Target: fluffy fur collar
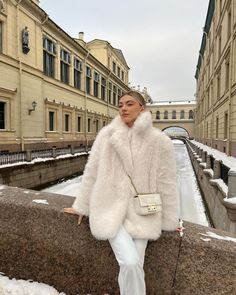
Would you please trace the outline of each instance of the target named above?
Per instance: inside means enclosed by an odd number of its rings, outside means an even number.
[[[151,113],[148,111],[143,111],[145,112],[141,112],[137,119],[135,121],[132,127],[128,127],[122,120],[119,115],[113,119],[109,126],[112,133],[117,131],[126,133],[130,130],[133,133],[138,133],[140,134],[145,132],[148,128],[152,127],[152,120]]]
[[[133,167],[133,156],[130,148],[130,144],[128,136],[128,132],[131,132],[132,140],[134,140],[137,148],[137,150],[142,148],[145,143],[145,138],[149,136],[152,129],[153,131],[152,124],[152,120],[151,115],[149,111],[143,111],[138,117],[135,121],[132,127],[128,127],[122,120],[118,115],[111,123],[109,127],[110,137],[110,142],[116,151],[120,158],[123,164],[125,171],[130,175],[132,175]]]

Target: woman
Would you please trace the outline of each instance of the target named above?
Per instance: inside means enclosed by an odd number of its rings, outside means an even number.
[[[118,281],[121,295],[142,295],[146,294],[143,266],[146,246],[148,240],[155,240],[160,237],[162,230],[175,230],[178,224],[179,200],[177,192],[174,150],[171,140],[163,133],[152,125],[152,120],[150,112],[145,110],[145,101],[141,94],[135,91],[129,91],[119,99],[119,115],[108,125],[101,130],[94,143],[87,163],[78,195],[71,209],[66,207],[64,212],[78,214],[80,223],[83,215],[89,216],[90,228],[93,235],[98,239],[104,240],[108,239],[120,267]],[[162,212],[142,216],[136,213],[133,202],[135,191],[131,180],[139,193],[160,193],[162,201]]]

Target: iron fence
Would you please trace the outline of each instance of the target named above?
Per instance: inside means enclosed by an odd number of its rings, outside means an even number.
[[[0,165],[13,164],[13,163],[26,161],[26,152],[14,152],[16,153],[12,153],[0,154]]]
[[[2,155],[0,151],[0,166],[3,165],[12,164],[22,162],[29,162],[34,159],[39,158],[50,158],[62,155],[75,153],[84,152],[88,152],[91,148],[91,146],[77,146],[79,147],[58,148],[47,149],[41,150],[36,150],[20,152],[14,152],[8,153],[4,152]]]

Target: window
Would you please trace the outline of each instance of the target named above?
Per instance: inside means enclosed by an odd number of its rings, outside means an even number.
[[[220,71],[217,75],[217,99],[221,98],[220,97],[221,84],[220,81],[221,83],[220,78]]]
[[[79,132],[81,132],[81,128],[82,130],[81,125],[81,116],[78,116],[78,119],[77,123],[78,121],[77,130]]]
[[[228,113],[226,112],[224,116],[224,139],[227,139],[228,137]]]
[[[43,68],[44,74],[50,77],[54,78],[55,76],[55,64],[56,48],[56,44],[51,40],[44,36],[43,41]]]
[[[231,14],[231,10],[228,11],[227,24],[227,37],[230,38],[231,34],[231,18],[232,20]]]
[[[189,113],[189,119],[193,119],[194,118],[193,114],[193,110],[190,110]]]
[[[217,116],[216,121],[216,138],[217,140],[219,133],[218,135],[219,127],[219,119]]]
[[[229,72],[230,70],[229,61],[226,61],[225,66],[225,90],[227,91],[229,88]]]
[[[5,115],[6,117],[5,111],[5,107],[6,103],[4,102],[0,102],[0,129],[5,129]]]
[[[117,74],[120,79],[120,67],[118,67],[117,70]]]
[[[101,80],[101,99],[104,100],[106,99],[106,81],[104,77],[102,77]]]
[[[118,102],[122,94],[122,92],[120,88],[118,88]]]
[[[106,124],[106,121],[103,121],[103,128]]]
[[[49,131],[54,131],[55,129],[55,112],[53,111],[49,111]]]
[[[82,63],[79,59],[75,58],[74,61],[74,87],[78,89],[81,89],[81,77],[82,67]]]
[[[65,114],[65,131],[68,132],[69,130],[69,125],[70,115],[69,114]]]
[[[91,118],[88,118],[88,122],[87,129],[88,132],[91,132]]]
[[[99,120],[97,119],[95,123],[96,123],[96,133],[98,133],[99,129]]]
[[[117,88],[114,84],[113,86],[113,105],[116,105],[117,103]]]
[[[220,59],[221,55],[221,47],[222,43],[221,45],[222,41],[221,34],[221,30],[220,28],[218,39],[218,59]]]
[[[98,92],[99,86],[98,88],[99,84],[100,78],[98,73],[96,72],[94,72],[94,96],[97,97],[98,97]]]
[[[176,119],[176,111],[174,109],[172,112],[172,119]]]
[[[113,60],[113,73],[116,74],[116,64]]]
[[[180,119],[184,119],[185,117],[185,111],[183,110],[181,110],[180,115]]]
[[[0,53],[2,53],[3,49],[3,22],[0,21]]]
[[[168,119],[168,111],[164,111],[164,119]]]
[[[69,84],[69,77],[70,61],[70,56],[69,52],[65,51],[67,50],[61,49],[61,60],[60,64],[61,68],[60,67],[61,73],[61,81],[67,84]]]
[[[112,84],[113,83],[109,82],[108,96],[108,98],[109,103],[113,102],[112,101]]]
[[[121,78],[123,82],[124,80],[124,71],[121,72]]]
[[[157,111],[156,114],[156,119],[160,119],[160,111]]]
[[[86,69],[86,91],[89,95],[91,91],[91,79],[92,77],[91,68],[87,66]]]

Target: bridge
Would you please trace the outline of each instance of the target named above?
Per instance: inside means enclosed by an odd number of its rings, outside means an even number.
[[[83,170],[86,163],[87,155],[76,156],[72,155],[68,158],[54,159],[45,162],[1,168],[0,173],[0,190],[0,271],[4,273],[11,278],[28,279],[46,283],[53,286],[59,291],[63,291],[68,295],[83,294],[119,294],[116,278],[118,274],[118,267],[114,256],[108,242],[95,240],[91,235],[87,219],[78,227],[76,217],[64,214],[63,208],[72,206],[74,198],[66,196],[35,191],[29,189],[68,175]],[[235,263],[236,237],[235,233],[236,217],[236,204],[223,204],[217,200],[223,200],[225,196],[216,186],[211,186],[212,178],[207,173],[203,174],[197,165],[206,167],[201,161],[206,161],[206,155],[198,150],[199,155],[193,162],[199,174],[199,179],[205,176],[204,183],[210,196],[215,202],[211,213],[217,227],[227,224],[234,229],[234,233],[202,226],[184,221],[185,232],[182,238],[178,232],[164,232],[161,238],[154,242],[149,242],[146,253],[145,266],[147,289],[147,294],[153,295],[160,294],[204,295],[211,294],[236,294],[236,288],[235,278],[236,274]],[[235,195],[235,175],[229,175],[229,193]],[[220,166],[214,165],[213,171],[214,177],[218,177]],[[46,200],[46,204],[35,203],[35,199]],[[221,214],[225,210],[225,214]]]
[[[84,294],[106,294],[119,295],[117,280],[118,272],[118,266],[108,241],[98,241],[92,237],[87,219],[78,227],[76,216],[64,214],[63,208],[72,206],[74,198],[66,196],[40,192],[26,189],[1,186],[0,203],[0,271],[6,274],[9,278],[26,279],[31,279],[39,282],[43,282],[55,287],[60,292],[64,291],[67,295]],[[147,294],[153,295],[160,294],[204,295],[217,294],[235,294],[236,260],[236,235],[234,234],[190,223],[184,222],[185,232],[182,238],[178,232],[163,232],[161,238],[153,242],[149,242],[146,252],[145,265],[145,276],[147,287]],[[37,199],[47,200],[48,204],[40,204],[33,201]]]
[[[166,132],[170,136],[181,136],[183,135],[193,139],[195,132],[195,124],[194,115],[195,105],[195,101],[166,101],[164,102],[156,102],[147,105],[147,109],[152,113],[153,125],[161,130]]]

